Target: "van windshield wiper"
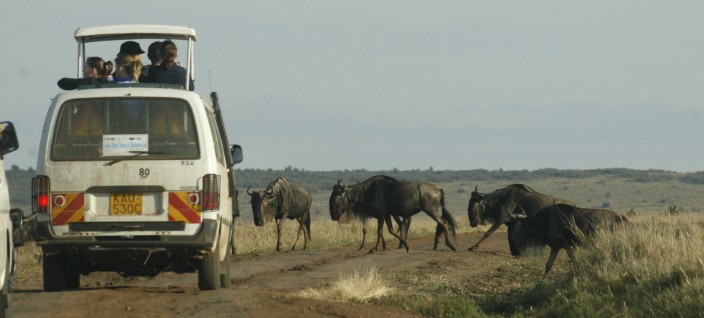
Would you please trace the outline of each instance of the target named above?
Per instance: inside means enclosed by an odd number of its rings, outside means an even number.
[[[168,155],[175,154],[171,152],[153,151],[127,151],[132,154],[134,154],[132,156],[124,157],[117,159],[116,159],[105,164],[106,166],[110,166],[116,163],[126,160],[142,155]]]

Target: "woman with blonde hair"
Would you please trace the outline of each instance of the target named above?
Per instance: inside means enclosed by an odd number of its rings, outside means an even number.
[[[140,59],[133,55],[119,54],[115,60],[116,67],[115,78],[115,83],[138,83],[141,72],[143,67]]]

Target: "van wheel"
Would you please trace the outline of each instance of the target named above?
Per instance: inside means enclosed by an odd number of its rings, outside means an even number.
[[[231,270],[232,256],[232,250],[231,246],[232,244],[231,242],[226,251],[225,259],[221,262],[220,267],[220,287],[224,288],[228,288],[231,286],[232,268]]]
[[[61,291],[69,289],[75,289],[79,287],[80,283],[80,278],[78,272],[70,268],[65,255],[60,253],[49,254],[45,252],[43,255],[43,270],[44,290],[49,291]]]
[[[8,275],[6,273],[6,279],[0,292],[0,317],[12,317],[12,311],[11,293],[10,286],[11,282]]]
[[[219,247],[216,246],[213,252],[209,254],[203,256],[199,263],[198,274],[198,285],[200,290],[214,290],[218,288],[220,284],[220,274]]]

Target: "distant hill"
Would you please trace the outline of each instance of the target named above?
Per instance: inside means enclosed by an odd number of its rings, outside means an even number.
[[[283,176],[295,183],[310,189],[320,201],[324,199],[338,179],[342,179],[344,184],[354,184],[375,175],[384,174],[400,179],[448,185],[459,195],[456,211],[461,211],[461,204],[477,184],[482,184],[479,191],[488,192],[511,183],[525,183],[533,186],[537,190],[568,197],[578,203],[589,204],[606,207],[611,202],[617,202],[616,198],[607,198],[623,189],[625,184],[646,184],[631,192],[645,193],[640,189],[649,184],[658,184],[657,192],[659,197],[647,205],[643,202],[653,198],[642,199],[642,195],[626,201],[625,206],[644,206],[649,209],[660,208],[664,205],[673,204],[683,201],[692,206],[697,206],[692,210],[697,211],[702,203],[689,203],[702,192],[691,190],[693,186],[701,185],[704,189],[704,171],[692,173],[683,173],[661,170],[636,170],[623,168],[580,170],[541,169],[532,171],[524,170],[486,170],[482,169],[453,171],[449,170],[437,171],[431,170],[407,170],[369,171],[364,169],[332,171],[310,171],[288,167],[283,170],[244,169],[236,171],[237,186],[241,194],[249,187],[256,189],[264,188],[276,178]],[[6,171],[10,189],[12,206],[24,209],[27,214],[31,209],[31,178],[36,175],[33,169],[23,170],[16,166]],[[594,198],[595,194],[591,193],[589,197],[582,191],[578,191],[565,185],[557,187],[554,182],[571,181],[585,180],[584,189],[600,189],[591,192],[604,194],[605,199]],[[240,195],[240,204],[244,204],[250,200],[245,196]],[[319,210],[324,213],[326,202],[320,202]],[[682,191],[689,192],[683,195]]]

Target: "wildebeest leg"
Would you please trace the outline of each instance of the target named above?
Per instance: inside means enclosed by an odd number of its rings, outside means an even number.
[[[409,251],[409,247],[407,243],[404,238],[403,239],[401,235],[399,235],[402,229],[399,227],[398,233],[394,230],[390,215],[386,215],[385,219],[387,224],[388,230],[388,232],[399,240],[402,245],[406,248],[407,252]]]
[[[367,229],[367,224],[368,218],[364,218],[362,222],[363,222],[363,226],[362,230],[363,234],[362,241],[358,250],[362,250],[364,247],[366,239]],[[381,242],[384,250],[386,249],[386,243],[383,235],[379,238],[381,238]]]
[[[410,227],[411,219],[410,217],[406,217],[401,220],[399,216],[394,216],[394,218],[399,226],[399,229],[401,237],[407,242],[407,238],[409,229]],[[403,245],[400,241],[397,249],[399,249],[403,247]]]
[[[304,239],[304,248],[302,249],[306,250],[307,248],[307,242],[311,240],[310,227],[311,219],[310,215],[310,211],[306,211],[308,212],[303,216],[304,220],[303,219]]]
[[[569,247],[566,247],[565,249],[568,255],[571,260],[571,261],[575,261],[576,257],[575,251],[576,253],[576,247],[572,246]]]
[[[515,231],[515,227],[517,226],[518,221],[512,221],[507,224],[508,229],[507,230],[507,234],[509,245],[510,251],[512,256],[521,256],[521,254],[516,242],[514,240]]]
[[[362,241],[358,250],[362,250],[364,248],[367,231],[367,218],[363,219],[363,226],[362,230],[363,234]]]
[[[449,236],[448,225],[446,221],[436,213],[431,213],[424,211],[427,215],[431,217],[438,224],[436,229],[435,242],[435,249],[437,246],[437,241],[438,243],[440,232],[441,234],[440,228],[442,228],[442,232],[445,236],[445,242],[448,247],[454,251],[456,251],[454,244],[450,241]]]
[[[551,269],[552,266],[560,249],[561,248],[557,248],[551,247],[550,255],[547,262],[546,263],[546,267],[545,272],[542,278],[543,279],[545,279],[546,276]]]
[[[377,251],[381,240],[384,223],[384,218],[380,217],[377,220],[377,242],[375,246],[369,252],[369,253],[373,253]]]
[[[469,251],[473,251],[477,249],[481,242],[485,240],[488,237],[497,229],[501,226],[501,223],[496,223],[492,225],[492,226],[485,234],[476,244],[469,248],[468,249]]]
[[[381,235],[380,239],[381,238],[382,247],[385,251],[387,249],[387,245],[385,241],[384,235],[383,234],[383,230]]]
[[[297,220],[299,224],[299,228],[298,229],[296,238],[292,246],[291,251],[293,251],[294,250],[301,233],[302,230],[304,233],[304,250],[305,248],[305,231],[303,223],[303,217],[298,217]]]
[[[276,219],[277,234],[277,238],[276,251],[281,251],[281,233],[282,225],[285,219],[286,218],[282,218],[280,219]]]
[[[434,241],[434,245],[433,250],[436,250],[439,244],[439,238],[440,236],[443,232],[443,227],[438,223],[436,227],[436,231]]]

